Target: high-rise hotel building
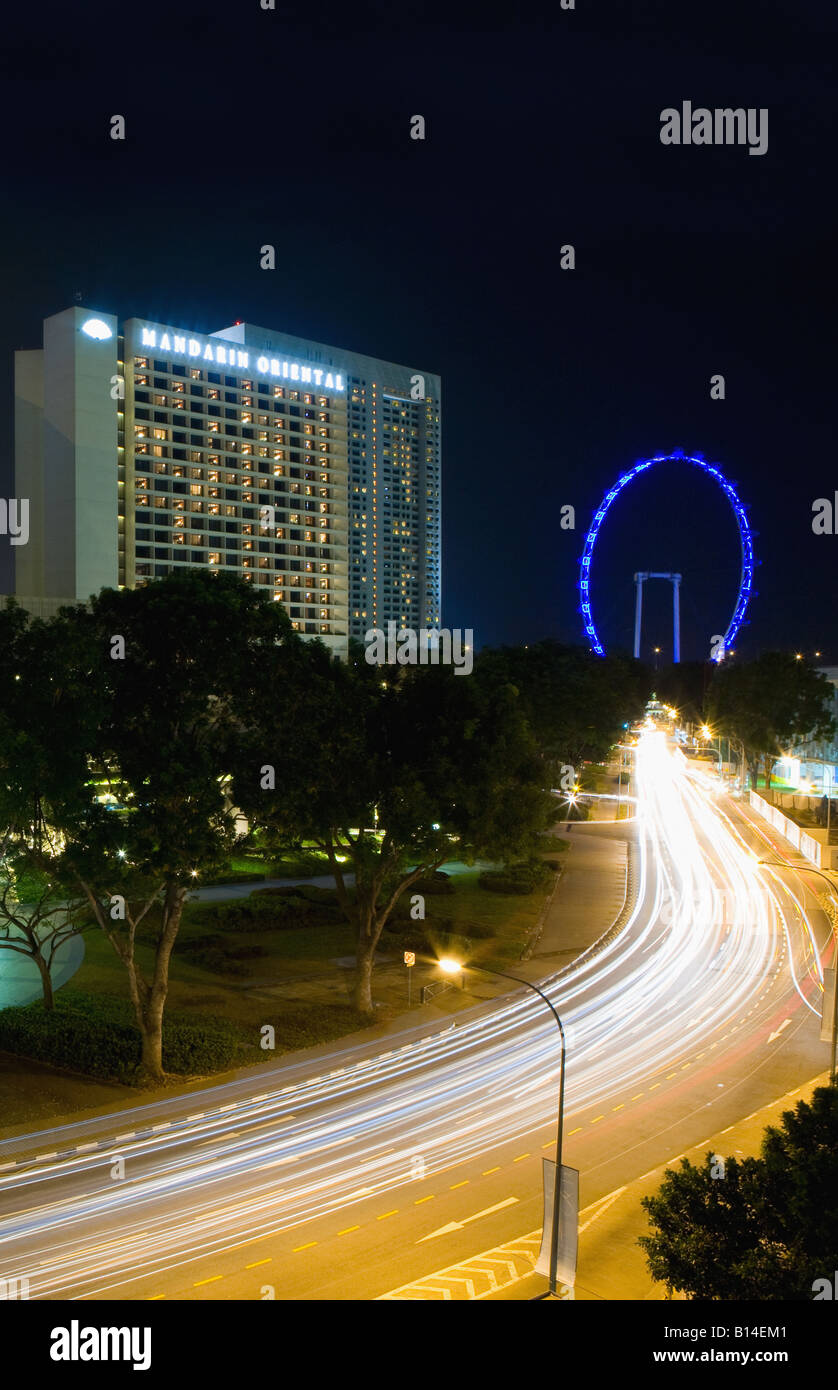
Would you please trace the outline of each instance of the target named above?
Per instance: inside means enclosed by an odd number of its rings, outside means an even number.
[[[15,353],[15,497],[30,499],[29,541],[15,548],[17,598],[32,610],[48,616],[61,602],[85,600],[104,585],[133,587],[182,567],[207,566],[243,575],[285,606],[295,628],[345,656],[348,639],[394,620],[400,627],[438,627],[441,621],[440,516],[440,382],[437,376],[242,322],[209,335],[137,318],[120,323],[114,315],[75,306],[44,321],[43,348]]]

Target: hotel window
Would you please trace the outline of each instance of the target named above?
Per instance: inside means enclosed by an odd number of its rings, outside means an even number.
[[[219,564],[221,559],[220,552],[210,552],[208,558],[208,562],[211,564]]]
[[[194,496],[203,496],[203,485],[194,483],[190,485],[190,494]]]

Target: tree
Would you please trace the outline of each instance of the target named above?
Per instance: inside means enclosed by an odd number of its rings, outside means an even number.
[[[81,897],[69,902],[56,900],[54,885],[44,879],[31,890],[34,896],[23,902],[18,896],[22,882],[31,882],[31,857],[26,848],[9,845],[6,850],[0,870],[0,947],[33,960],[40,974],[44,1007],[50,1011],[55,1007],[52,973],[57,953],[65,943],[91,925],[91,918]]]
[[[719,1300],[811,1300],[818,1279],[831,1278],[838,1265],[838,1218],[833,1197],[838,1176],[838,1087],[817,1087],[809,1104],[802,1101],[782,1115],[780,1126],[766,1129],[759,1158],[723,1159],[708,1153],[702,1168],[682,1159],[680,1169],[668,1169],[658,1194],[642,1199],[654,1233],[639,1239],[652,1277],[666,1285],[670,1296],[675,1289],[693,1298]]]
[[[87,771],[86,739],[101,713],[96,694],[81,674],[84,663],[66,625],[33,621],[12,599],[0,614],[0,635],[5,657],[0,678],[0,947],[32,959],[40,972],[45,1008],[53,1008],[52,966],[61,945],[90,925],[89,911],[77,887],[66,902],[56,888],[63,839],[46,814],[48,800],[79,813],[84,803],[83,786]]]
[[[763,763],[766,787],[770,788],[771,770],[776,759],[794,743],[809,739],[829,739],[835,734],[835,724],[829,710],[833,691],[828,679],[809,664],[789,653],[767,652],[753,662],[719,666],[708,693],[708,716],[715,729],[742,741],[756,786],[759,764]]]
[[[327,857],[339,904],[355,935],[357,961],[356,1004],[361,1013],[371,1016],[373,961],[382,930],[403,892],[452,858],[508,857],[531,849],[535,834],[556,819],[554,801],[542,788],[542,771],[515,689],[484,683],[477,674],[458,678],[449,667],[385,668],[338,664],[318,642],[301,649],[284,649],[275,654],[271,706],[259,700],[249,709],[234,780],[234,798],[255,828],[277,846],[304,841],[318,845]]]
[[[485,682],[496,682],[500,689],[508,683],[517,691],[523,711],[546,766],[545,785],[557,786],[560,767],[567,764],[579,770],[584,760],[602,761],[622,735],[624,723],[640,716],[648,696],[648,674],[638,662],[618,656],[599,657],[579,647],[565,647],[549,639],[533,645],[482,650],[475,664]]]
[[[103,590],[89,605],[66,609],[42,629],[54,663],[48,681],[74,693],[57,705],[51,724],[40,733],[39,815],[53,842],[60,837],[60,853],[43,850],[44,866],[58,884],[80,893],[126,970],[129,993],[142,1039],[141,1076],[162,1078],[162,1028],[171,959],[188,892],[201,870],[222,865],[235,842],[235,812],[228,795],[227,774],[238,709],[258,690],[265,699],[265,656],[291,635],[290,622],[277,605],[239,578],[202,571],[185,571],[135,590]],[[136,948],[142,933],[151,934],[152,967],[144,969]],[[86,712],[81,693],[85,693],[95,717]],[[35,680],[35,666],[27,671],[27,687]]]

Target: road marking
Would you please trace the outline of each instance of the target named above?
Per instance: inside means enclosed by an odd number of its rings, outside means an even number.
[[[599,1115],[590,1121],[591,1124],[595,1124],[604,1118],[604,1115]]]
[[[221,1275],[216,1275],[193,1283],[193,1287],[200,1287],[210,1283],[220,1281],[222,1277]]]
[[[515,1197],[510,1197],[494,1205],[460,1221],[449,1222],[443,1227],[421,1238],[415,1243],[421,1243],[463,1228],[464,1226],[495,1212],[517,1203],[519,1199]]]
[[[458,1188],[468,1184],[470,1180],[464,1180],[455,1184],[451,1185],[449,1190],[454,1190]]]
[[[416,1200],[414,1204],[421,1204],[428,1201],[433,1199],[434,1193]]]
[[[786,1018],[780,1025],[776,1031],[769,1035],[767,1042],[770,1043],[776,1040],[788,1026],[790,1026],[792,1020],[790,1018]]]
[[[482,1175],[486,1176],[494,1173],[500,1170],[500,1165],[491,1169],[484,1171]]]
[[[579,1233],[584,1231],[606,1211],[618,1198],[627,1188],[623,1186],[599,1201],[599,1209],[583,1224],[578,1227]]]
[[[386,1219],[391,1216],[398,1213],[398,1209],[394,1209],[386,1213],[379,1215],[376,1219],[380,1221]]]
[[[163,1299],[167,1296],[164,1294],[159,1294],[157,1295],[149,1296],[147,1301],[158,1301]]]
[[[267,1257],[263,1259],[255,1262],[250,1263],[245,1266],[245,1269],[250,1269],[272,1262],[272,1257]]]
[[[360,1225],[354,1225],[347,1228],[345,1228],[337,1233],[340,1236],[353,1232],[360,1229]]]
[[[313,1241],[300,1246],[293,1248],[292,1253],[296,1253],[313,1247],[319,1242]]]
[[[634,1101],[638,1099],[643,1097],[645,1093],[641,1092],[631,1097],[631,1101]]]
[[[402,1301],[444,1301],[461,1300],[480,1301],[505,1288],[533,1275],[541,1238],[541,1230],[484,1252],[465,1261],[379,1296],[379,1300]]]
[[[612,1108],[612,1112],[618,1111],[625,1107],[625,1103],[621,1103]]]
[[[580,1126],[570,1131],[568,1137],[570,1137],[575,1134],[581,1131],[582,1127]]]
[[[512,1161],[516,1163],[525,1159],[529,1157],[530,1155],[528,1152],[517,1157]]]

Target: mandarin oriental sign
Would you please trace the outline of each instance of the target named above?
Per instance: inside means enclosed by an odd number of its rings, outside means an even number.
[[[141,346],[165,353],[171,356],[179,356],[199,361],[258,372],[263,375],[312,385],[329,390],[344,391],[345,386],[342,374],[262,354],[252,358],[252,354],[232,344],[223,344],[216,339],[200,339],[189,335],[143,327],[141,331]]]

